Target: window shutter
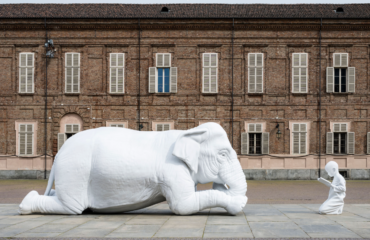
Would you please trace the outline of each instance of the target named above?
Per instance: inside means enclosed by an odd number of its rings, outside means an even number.
[[[347,132],[347,124],[343,123],[345,124],[340,124],[340,131],[343,132]]]
[[[307,92],[307,68],[300,68],[300,92],[305,93]]]
[[[340,124],[338,124],[334,123],[333,126],[333,132],[340,132]]]
[[[115,124],[111,124],[110,127],[117,127],[117,125]]]
[[[293,68],[293,91],[294,93],[298,93],[300,89],[300,69],[298,68]]]
[[[27,68],[20,68],[20,84],[19,89],[21,90],[18,90],[22,93],[26,92],[26,88],[27,76]]]
[[[72,73],[73,69],[71,68],[66,68],[66,91],[67,93],[71,93],[72,91]]]
[[[65,131],[69,133],[73,132],[72,127],[72,125],[70,124],[66,124],[66,130]]]
[[[255,131],[258,132],[262,132],[262,124],[255,124]]]
[[[203,92],[207,93],[210,92],[210,68],[203,68]]]
[[[111,68],[110,71],[110,79],[111,89],[111,93],[113,93],[117,92],[117,68]]]
[[[327,91],[329,93],[334,92],[334,68],[332,67],[327,67],[326,75],[326,79]]]
[[[218,65],[217,53],[213,53],[211,54],[210,55],[210,59],[211,61],[210,60],[211,67],[217,67]]]
[[[241,154],[245,155],[248,154],[249,150],[249,133],[241,133]]]
[[[163,131],[166,131],[170,130],[170,124],[163,124]]]
[[[26,153],[26,125],[22,124],[20,124],[20,128],[19,139],[20,143],[19,144],[19,154],[21,155],[25,155]]]
[[[306,131],[307,127],[306,124],[300,124],[300,132],[306,132],[307,130]]]
[[[210,75],[210,85],[211,91],[209,92],[216,93],[217,93],[217,68],[211,68]]]
[[[263,134],[262,132],[262,154],[269,154],[269,134],[268,132],[264,132]]]
[[[58,152],[66,140],[66,134],[62,133],[58,133]]]
[[[249,68],[248,71],[248,75],[249,85],[248,89],[250,93],[255,93],[256,91],[256,68]]]
[[[171,67],[171,54],[167,53],[169,54],[163,54],[164,58],[164,67]]]
[[[256,66],[259,67],[263,67],[263,53],[257,53],[256,56]]]
[[[348,143],[347,147],[348,151],[347,149],[347,154],[355,154],[355,133],[353,132],[348,132],[347,135],[347,145]]]
[[[164,63],[163,62],[163,54],[159,53],[157,53],[156,56],[156,67],[163,67]]]
[[[370,132],[367,132],[367,154],[370,154]]]
[[[295,132],[299,132],[300,130],[300,124],[293,124],[293,131]]]
[[[19,63],[20,65],[18,66],[23,67],[27,67],[27,53],[20,53],[20,59]]]
[[[331,132],[327,132],[326,141],[326,154],[333,154],[333,133]]]
[[[299,61],[300,63],[300,55],[297,53],[293,53],[293,67],[299,67],[300,66]]]
[[[110,56],[110,67],[117,67],[117,54],[115,53],[111,53]]]
[[[302,132],[300,134],[300,154],[306,154],[306,133]]]
[[[299,146],[300,148],[299,143],[299,134],[298,132],[294,132],[293,135],[293,154],[299,154],[299,148],[300,150]]]
[[[79,132],[79,125],[78,124],[74,124],[73,127],[73,132],[75,133]]]
[[[34,54],[32,53],[20,53],[19,68],[19,92],[24,93],[33,93],[34,77]]]
[[[255,132],[255,124],[248,124],[248,128],[249,126],[248,132]]]
[[[333,56],[333,66],[336,67],[348,67],[348,53],[334,53]]]
[[[33,125],[29,124],[25,126],[27,126],[27,137],[26,142],[27,140],[26,150],[26,154],[29,155],[33,154],[32,148],[33,146]]]
[[[300,56],[300,66],[303,67],[307,67],[307,62],[308,54],[306,53],[301,53]]]
[[[156,126],[156,130],[159,131],[163,131],[163,124],[157,124]]]
[[[122,128],[124,128],[124,124],[117,124],[117,127]]]
[[[210,67],[210,58],[211,58],[209,53],[203,53],[203,67]]]
[[[156,67],[150,67],[149,70],[149,93],[155,93],[156,89],[156,82],[157,76]]]
[[[72,67],[73,66],[72,61],[72,53],[66,53],[66,67]]]
[[[248,66],[251,67],[255,67],[256,65],[256,54],[254,53],[250,53],[248,54],[249,58],[249,62]]]
[[[258,93],[262,93],[263,91],[263,68],[259,67],[260,68],[256,68],[256,92]]]
[[[119,93],[123,93],[124,91],[124,68],[118,68],[117,75],[117,92]]]
[[[348,88],[348,92],[355,92],[355,67],[348,67],[347,76],[348,74],[347,78]]]
[[[170,89],[172,93],[176,93],[177,91],[177,67],[171,67],[170,70],[170,75],[171,73],[170,80],[171,84]]]
[[[33,74],[34,70],[33,68],[27,68],[27,91],[28,93],[32,93],[33,92],[34,72]]]
[[[341,56],[341,67],[348,67],[348,54],[346,53],[342,53]]]
[[[118,53],[117,56],[117,67],[124,67],[124,53]]]
[[[78,93],[79,91],[80,78],[79,59],[80,54],[78,53],[74,53],[73,56],[73,76],[73,91],[74,93]]]

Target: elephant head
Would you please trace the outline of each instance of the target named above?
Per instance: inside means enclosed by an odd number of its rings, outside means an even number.
[[[184,161],[192,172],[199,183],[203,183],[214,182],[214,188],[223,191],[229,195],[241,195],[245,196],[247,188],[246,180],[236,153],[232,147],[225,131],[219,124],[213,123],[206,123],[194,128],[186,131],[177,138],[172,154]],[[225,188],[225,183],[229,188]]]

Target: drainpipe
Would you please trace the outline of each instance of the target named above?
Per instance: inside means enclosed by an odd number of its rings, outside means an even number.
[[[140,17],[138,20],[138,39],[139,57],[139,68],[138,66],[139,72],[139,83],[137,100],[138,108],[138,125],[139,131],[141,131],[141,127],[140,120],[141,122],[140,109],[140,94],[141,86],[140,82],[141,78],[141,32],[140,21]]]
[[[45,166],[44,175],[44,179],[46,179],[47,171],[47,82],[48,84],[47,77],[47,60],[48,58],[45,54],[45,101],[44,120],[44,148]],[[46,23],[46,16],[45,19],[45,35],[46,43],[48,40],[48,35]],[[49,49],[45,48],[46,52]]]
[[[321,173],[321,136],[321,98],[321,60],[321,37],[322,21],[322,17],[320,20],[319,40],[319,99],[318,103],[319,115],[319,165],[318,176],[320,179]]]
[[[233,114],[234,104],[233,84],[234,86],[233,75],[233,69],[234,51],[234,19],[233,17],[232,34],[231,42],[232,44],[232,81],[231,98],[231,138],[232,146],[234,149],[233,142],[234,142],[233,139],[234,139],[233,132],[234,134],[233,127],[234,118]]]

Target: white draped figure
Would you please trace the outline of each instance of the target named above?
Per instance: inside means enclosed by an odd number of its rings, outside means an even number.
[[[338,165],[335,161],[331,161],[326,164],[325,169],[330,177],[334,177],[333,181],[330,182],[322,178],[318,178],[318,182],[319,181],[324,184],[330,188],[328,199],[320,206],[319,211],[320,214],[341,214],[343,210],[344,203],[344,199],[346,195],[346,182],[342,175],[338,172]]]

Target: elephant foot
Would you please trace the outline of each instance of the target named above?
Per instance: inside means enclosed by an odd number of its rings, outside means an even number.
[[[32,214],[32,205],[35,200],[39,195],[38,192],[33,190],[34,191],[29,192],[23,200],[19,206],[18,213],[22,215]]]
[[[235,196],[231,197],[228,205],[226,209],[230,214],[235,215],[240,212],[242,211],[246,204],[248,200],[249,199],[245,196]]]

